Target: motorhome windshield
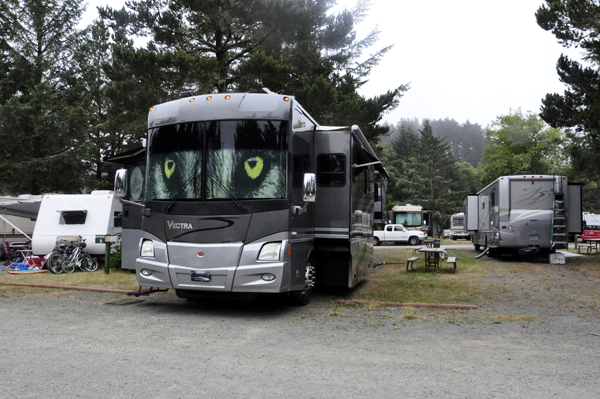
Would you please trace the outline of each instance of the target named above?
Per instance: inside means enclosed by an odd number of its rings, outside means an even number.
[[[394,223],[398,224],[402,224],[409,227],[416,226],[420,226],[422,223],[421,211],[401,211],[395,213],[395,219]]]
[[[464,217],[453,217],[452,220],[452,227],[460,227],[464,226]]]
[[[150,200],[181,200],[258,199],[285,198],[287,194],[286,188],[287,164],[287,121],[278,121],[239,120],[241,121],[221,121],[199,122],[164,126],[150,130],[149,137],[146,197]]]

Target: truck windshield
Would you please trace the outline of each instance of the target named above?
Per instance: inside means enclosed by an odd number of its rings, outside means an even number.
[[[148,161],[146,194],[148,200],[174,200],[176,195],[178,200],[215,200],[285,198],[287,194],[287,121],[272,121],[242,120],[240,121],[221,121],[199,122],[165,126],[153,129],[149,133]]]

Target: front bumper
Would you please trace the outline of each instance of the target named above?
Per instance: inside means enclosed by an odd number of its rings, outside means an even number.
[[[289,260],[284,250],[287,246],[287,240],[281,240],[281,237],[269,237],[258,242],[245,245],[238,243],[204,244],[170,242],[166,244],[154,240],[155,256],[151,258],[136,257],[136,272],[138,284],[145,287],[168,288],[212,292],[278,293],[287,291],[290,285]],[[257,261],[258,255],[265,242],[282,241],[282,250],[280,256],[280,261]],[[200,274],[205,278],[195,278]]]

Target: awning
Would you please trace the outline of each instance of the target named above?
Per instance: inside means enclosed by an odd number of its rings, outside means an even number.
[[[104,162],[124,164],[132,163],[137,161],[144,160],[146,156],[146,147],[138,147],[133,149],[122,152],[113,156],[105,157],[103,159]]]
[[[30,219],[36,221],[41,203],[41,199],[37,201],[17,201],[8,203],[4,203],[0,204],[0,214],[7,215],[16,216]]]

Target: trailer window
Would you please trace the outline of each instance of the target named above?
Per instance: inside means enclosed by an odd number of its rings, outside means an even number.
[[[59,223],[63,225],[80,225],[85,224],[87,216],[87,211],[60,211],[60,219]]]
[[[346,181],[345,164],[345,154],[319,154],[317,158],[317,182],[318,186],[340,187],[345,186]]]

